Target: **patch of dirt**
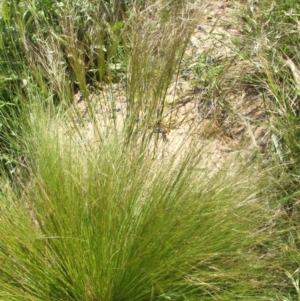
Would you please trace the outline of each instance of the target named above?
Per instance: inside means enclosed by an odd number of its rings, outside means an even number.
[[[239,38],[240,32],[234,25],[236,21],[237,8],[233,2],[227,1],[211,1],[207,8],[205,22],[201,22],[195,29],[184,57],[178,77],[171,83],[165,100],[163,117],[159,127],[155,124],[149,126],[149,130],[157,134],[160,139],[159,146],[163,156],[180,152],[184,153],[195,141],[206,147],[211,151],[207,152],[207,168],[213,165],[218,166],[232,154],[241,149],[248,149],[249,153],[264,151],[268,143],[269,135],[266,123],[266,108],[268,104],[255,89],[247,87],[240,79],[243,73],[251,74],[253,67],[248,63],[237,57],[234,51],[233,39]],[[117,129],[121,131],[125,120],[128,101],[124,87],[120,84],[114,84],[103,88],[99,93],[91,93],[88,101],[84,100],[80,93],[75,95],[72,111],[75,126],[81,128],[78,143],[93,140],[95,131],[93,123],[86,118],[89,107],[93,107],[94,119],[101,128],[108,128],[113,121]],[[137,122],[143,122],[143,116],[139,116]],[[109,116],[105,120],[104,116]]]

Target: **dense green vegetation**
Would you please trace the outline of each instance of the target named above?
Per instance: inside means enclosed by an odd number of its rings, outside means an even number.
[[[240,39],[232,38],[231,48],[237,55],[229,62],[218,62],[207,69],[207,57],[199,59],[194,68],[198,82],[206,82],[208,97],[217,95],[217,102],[224,103],[223,85],[227,85],[236,60],[244,60],[252,70],[246,75],[238,69],[238,86],[248,87],[266,101],[265,113],[269,139],[265,151],[254,156],[240,149],[218,167],[202,167],[211,146],[186,138],[173,154],[165,156],[161,148],[162,116],[169,108],[164,102],[169,86],[179,76],[184,54],[208,2],[204,1],[149,0],[143,1],[75,1],[3,0],[0,5],[0,23],[2,32],[0,36],[0,157],[1,161],[0,196],[0,299],[4,301],[46,301],[189,300],[300,300],[299,271],[300,257],[299,190],[299,110],[300,60],[298,50],[299,43],[300,5],[294,0],[239,3],[240,9],[229,26],[239,28]],[[120,97],[126,97],[126,112],[123,119],[117,118],[117,109],[110,93],[116,83],[124,87]],[[70,108],[79,89],[88,104],[84,116]],[[92,128],[92,139],[88,140],[84,124]],[[92,95],[99,95],[100,110],[92,99]]]

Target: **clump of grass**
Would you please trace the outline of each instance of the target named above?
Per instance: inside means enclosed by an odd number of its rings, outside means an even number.
[[[191,149],[179,162],[175,157],[163,162],[149,157],[142,147],[129,145],[120,137],[112,134],[108,140],[90,145],[80,145],[70,138],[62,137],[56,121],[51,121],[39,111],[35,116],[28,141],[30,173],[21,195],[17,196],[9,190],[1,201],[1,242],[0,295],[3,300],[180,300],[210,300],[214,298],[229,300],[240,298],[251,298],[259,286],[262,291],[270,279],[264,279],[260,271],[267,263],[257,258],[254,251],[251,256],[250,250],[265,241],[267,235],[259,235],[260,231],[267,231],[268,226],[266,221],[270,213],[267,204],[258,198],[257,192],[260,186],[255,177],[249,177],[249,170],[244,166],[237,168],[231,165],[231,172],[227,173],[227,168],[212,175],[211,170],[199,171],[201,156],[200,148]]]

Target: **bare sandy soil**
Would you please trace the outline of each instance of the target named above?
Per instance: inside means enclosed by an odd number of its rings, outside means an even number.
[[[257,152],[263,152],[268,143],[269,136],[265,118],[266,104],[260,94],[252,87],[243,83],[241,79],[244,75],[250,75],[253,70],[250,64],[237,57],[234,51],[233,39],[239,39],[241,34],[238,28],[237,18],[239,7],[230,1],[211,1],[205,13],[206,19],[200,22],[195,30],[185,54],[179,76],[172,82],[165,100],[166,107],[163,120],[159,128],[155,125],[148,130],[156,133],[159,138],[159,147],[163,156],[181,152],[189,148],[192,142],[202,145],[207,167],[218,167],[229,157],[239,152],[245,154],[248,159]],[[126,113],[127,101],[123,86],[118,83],[108,87],[102,87],[101,94],[90,94],[89,105],[93,106],[98,126],[107,127],[112,120],[104,120],[103,116],[114,116],[117,127],[121,132]],[[94,139],[95,133],[95,124],[84,117],[88,109],[88,103],[84,100],[80,100],[80,94],[74,96],[73,110],[75,123],[81,128],[77,143],[85,143]],[[106,105],[111,102],[111,106]]]

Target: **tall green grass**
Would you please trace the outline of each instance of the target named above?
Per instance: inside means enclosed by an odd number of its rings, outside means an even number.
[[[190,151],[179,162],[177,157],[162,161],[152,157],[141,147],[124,144],[124,138],[112,134],[107,140],[96,143],[80,145],[70,137],[63,137],[57,120],[48,118],[38,110],[30,128],[28,140],[28,160],[32,163],[23,182],[21,193],[17,195],[8,189],[1,202],[1,242],[0,295],[2,300],[200,300],[223,300],[260,298],[256,293],[258,288],[263,295],[271,293],[264,286],[272,285],[273,277],[266,267],[272,262],[262,259],[264,251],[258,249],[269,240],[268,234],[272,229],[267,219],[272,215],[268,203],[258,196],[262,189],[258,172],[248,163],[241,166],[227,166],[212,175],[211,170],[201,170],[201,149]],[[250,172],[257,173],[257,177],[249,177]]]

